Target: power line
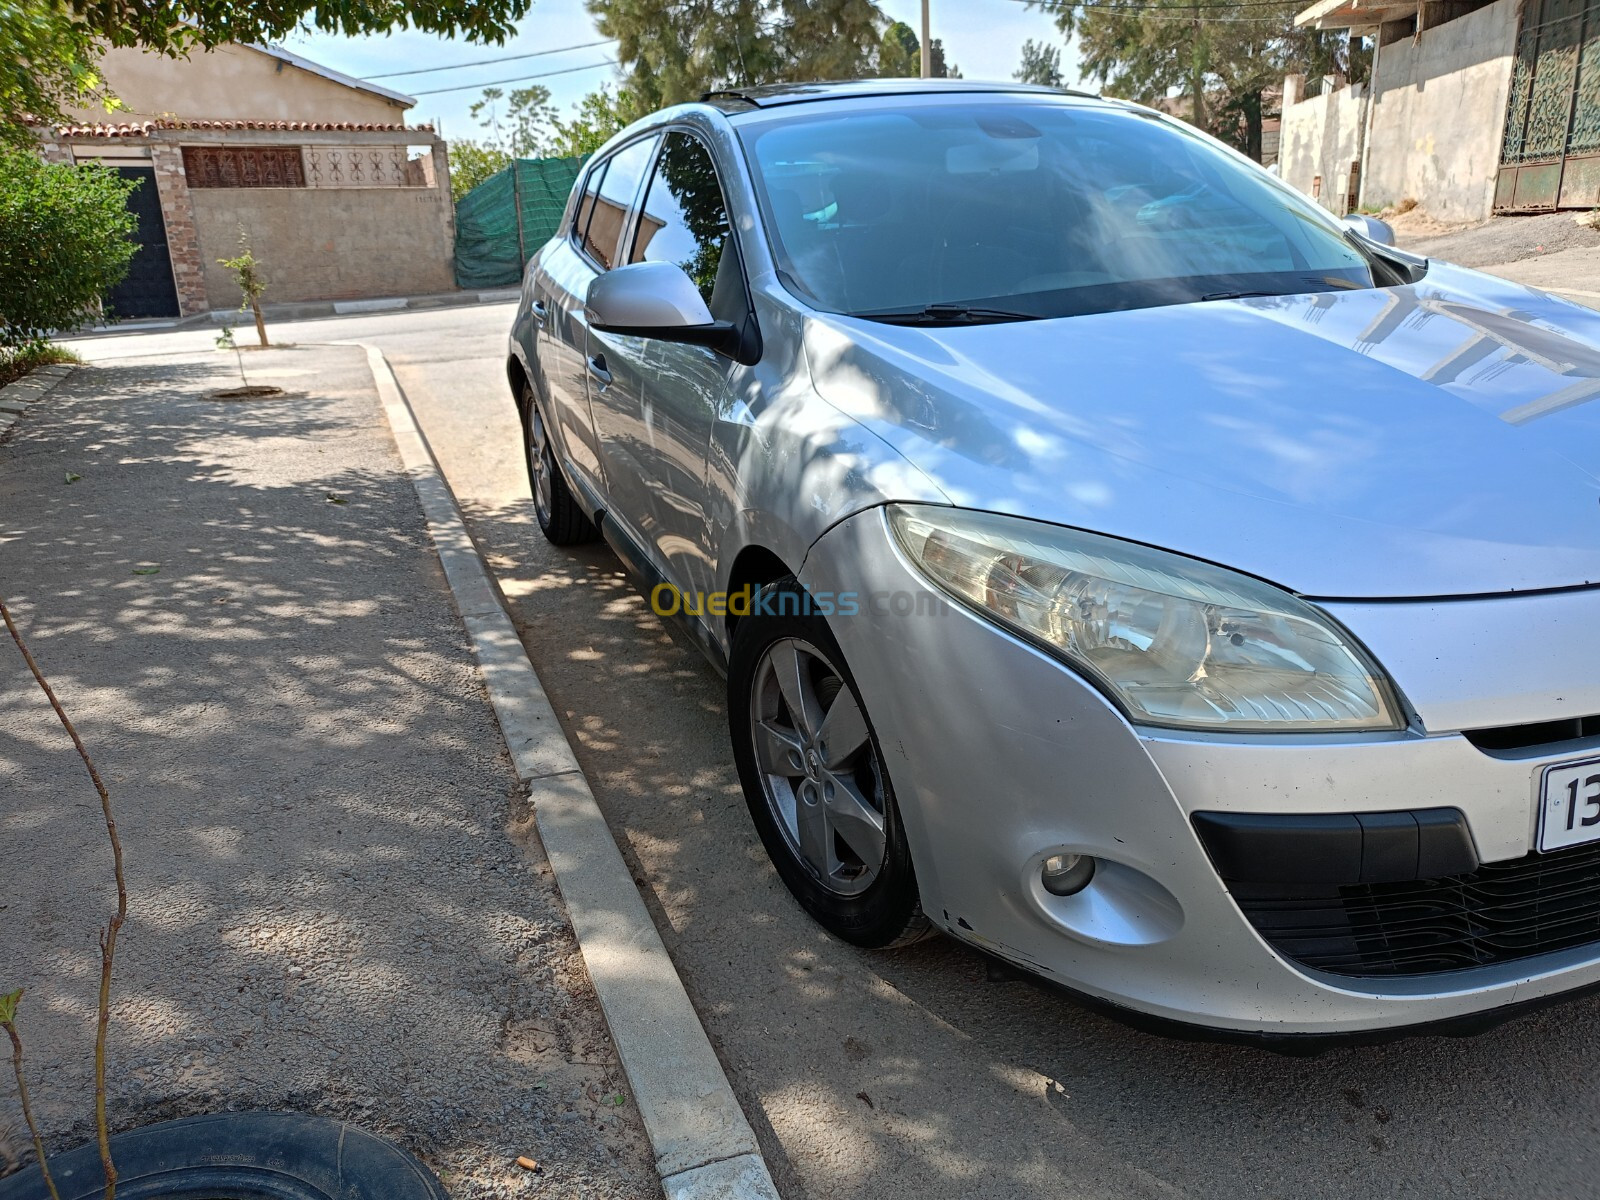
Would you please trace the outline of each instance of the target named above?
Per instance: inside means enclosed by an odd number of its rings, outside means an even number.
[[[414,97],[447,93],[464,90],[474,90],[506,84],[527,82],[533,80],[595,69],[606,66],[616,65],[617,60],[606,60],[597,63],[508,79],[475,83],[445,88],[411,92]]]
[[[1098,8],[1128,10],[1170,10],[1178,13],[1191,12],[1196,9],[1287,8],[1297,9],[1303,6],[1295,0],[1238,0],[1234,2],[1206,0],[1196,3],[1177,0],[1167,4],[1142,2],[1110,3],[1099,0],[1009,0],[1036,8],[1047,14],[1062,11],[1068,8]]]
[[[1178,0],[1171,4],[1149,3],[1098,3],[1093,0],[1070,0],[1065,4],[1040,9],[1046,15],[1063,11],[1068,7],[1095,12],[1102,12],[1138,14],[1143,19],[1212,23],[1283,24],[1283,18],[1264,16],[1200,16],[1196,10],[1255,8],[1294,8],[1293,0],[1242,0],[1238,3],[1184,3]],[[1036,6],[1036,0],[1010,0],[1010,2]]]
[[[455,70],[484,65],[547,56],[614,43],[617,39],[603,39],[601,40],[534,52],[494,57],[450,65],[381,74],[366,77],[370,80],[385,79]]]

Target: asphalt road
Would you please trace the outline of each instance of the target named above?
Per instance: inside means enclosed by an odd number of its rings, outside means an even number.
[[[525,641],[607,815],[789,1200],[1014,1197],[1569,1197],[1600,1193],[1600,999],[1560,1006],[1470,1040],[1424,1038],[1296,1060],[1246,1048],[1176,1042],[1129,1030],[1027,980],[992,980],[982,958],[944,938],[896,952],[864,952],[828,939],[798,910],[767,863],[744,808],[727,742],[721,680],[669,636],[603,548],[561,551],[544,544],[534,524],[502,362],[509,305],[310,322],[275,331],[294,341],[368,339],[385,350],[502,585]],[[145,335],[153,351],[209,334]]]

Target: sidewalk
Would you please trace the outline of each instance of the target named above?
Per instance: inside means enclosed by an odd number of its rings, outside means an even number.
[[[472,305],[505,303],[520,298],[520,288],[512,287],[496,289],[469,289],[437,294],[343,300],[272,302],[262,304],[263,318],[270,323],[319,319],[336,316],[448,308]],[[214,308],[207,312],[183,318],[137,319],[84,329],[71,336],[78,337],[139,333],[161,330],[233,326],[242,344],[250,344],[254,336],[251,314],[238,308]]]
[[[362,349],[349,346],[141,357],[133,340],[127,358],[79,371],[22,419],[0,451],[0,587],[111,788],[127,857],[131,909],[114,981],[109,1092],[114,1127],[227,1107],[291,1108],[349,1118],[395,1137],[438,1169],[454,1197],[641,1197],[660,1193],[650,1153],[560,903],[408,480],[403,475]],[[0,909],[0,989],[27,987],[21,1018],[37,1111],[55,1149],[89,1138],[96,932],[113,903],[108,851],[92,787],[7,638],[0,641]],[[232,402],[207,398],[240,382],[240,360],[250,383],[283,386],[288,396]],[[0,1089],[0,1138],[22,1141],[9,1089]],[[514,1166],[518,1154],[540,1160],[538,1177]]]

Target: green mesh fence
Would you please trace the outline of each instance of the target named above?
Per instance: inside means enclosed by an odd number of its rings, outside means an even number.
[[[570,193],[584,160],[580,158],[516,159],[512,165],[490,177],[456,203],[455,276],[458,287],[466,289],[519,285],[525,263],[555,232]]]

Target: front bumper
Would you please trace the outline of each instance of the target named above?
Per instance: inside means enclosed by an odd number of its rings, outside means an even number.
[[[1492,756],[1457,734],[1218,736],[1135,728],[1096,690],[1061,663],[958,605],[938,602],[892,541],[882,510],[871,510],[835,526],[812,548],[800,580],[813,593],[856,594],[861,614],[831,621],[879,736],[910,840],[926,912],[951,935],[1096,999],[1157,1018],[1243,1034],[1345,1034],[1464,1019],[1600,983],[1600,944],[1442,973],[1384,977],[1337,975],[1304,967],[1273,948],[1244,915],[1195,833],[1194,813],[1370,813],[1454,808],[1463,814],[1478,858],[1490,864],[1524,857],[1536,839],[1534,780],[1541,765],[1597,750],[1581,745]],[[1040,863],[1057,853],[1091,854],[1102,862],[1092,885],[1073,897],[1052,897],[1039,884]],[[1600,627],[1600,595],[1590,623]],[[1481,643],[1462,653],[1486,655]]]

